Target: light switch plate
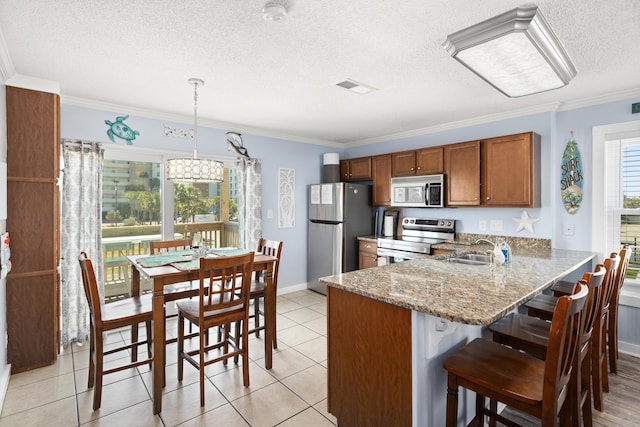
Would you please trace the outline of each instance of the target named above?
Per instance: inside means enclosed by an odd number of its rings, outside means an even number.
[[[502,231],[503,229],[503,221],[501,220],[491,220],[490,223],[490,230],[493,231]]]
[[[267,218],[269,219],[273,218],[273,210],[271,209],[267,209]]]
[[[487,221],[485,220],[480,220],[479,223],[479,231],[486,231],[487,229]]]

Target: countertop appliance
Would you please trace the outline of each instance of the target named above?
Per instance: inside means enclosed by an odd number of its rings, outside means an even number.
[[[374,229],[374,209],[371,204],[371,185],[344,183],[313,184],[309,188],[309,200],[307,280],[308,288],[326,295],[326,286],[317,280],[322,277],[355,270],[358,268],[358,242],[357,237],[371,235]]]
[[[432,175],[406,177],[401,177],[391,178],[391,206],[396,207],[444,207],[444,174]]]
[[[385,262],[390,263],[430,256],[432,244],[436,244],[454,240],[455,236],[455,220],[451,219],[426,219],[406,217],[402,219],[402,236],[398,238],[381,237],[377,239],[378,244],[377,255],[380,257],[385,257]]]

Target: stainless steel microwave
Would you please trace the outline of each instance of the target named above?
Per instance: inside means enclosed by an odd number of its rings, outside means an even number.
[[[396,207],[444,207],[444,174],[432,175],[391,178],[391,206]]]

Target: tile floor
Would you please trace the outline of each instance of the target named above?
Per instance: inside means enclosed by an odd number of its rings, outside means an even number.
[[[73,346],[62,353],[54,365],[12,376],[0,417],[0,426],[112,426],[185,426],[216,425],[228,427],[245,426],[335,426],[337,420],[326,411],[327,384],[326,325],[325,296],[306,290],[279,296],[277,307],[278,348],[273,355],[273,370],[264,370],[264,338],[250,338],[250,388],[242,386],[242,370],[231,362],[226,368],[219,362],[206,368],[205,407],[199,405],[198,371],[186,362],[182,384],[177,382],[176,344],[167,346],[167,383],[163,397],[163,409],[160,415],[152,416],[151,385],[151,372],[148,367],[127,370],[105,376],[101,409],[97,411],[92,410],[93,389],[87,389],[88,359],[87,346]],[[111,343],[128,340],[128,331],[124,330],[108,336]],[[169,335],[176,335],[176,320],[171,318],[167,331]],[[104,366],[118,362],[112,357]]]

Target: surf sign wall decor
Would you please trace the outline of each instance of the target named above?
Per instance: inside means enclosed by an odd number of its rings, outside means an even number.
[[[570,214],[575,214],[580,208],[583,198],[583,185],[584,181],[583,170],[583,166],[581,156],[577,142],[573,139],[573,131],[566,145],[562,158],[560,183],[561,195],[565,209]]]

